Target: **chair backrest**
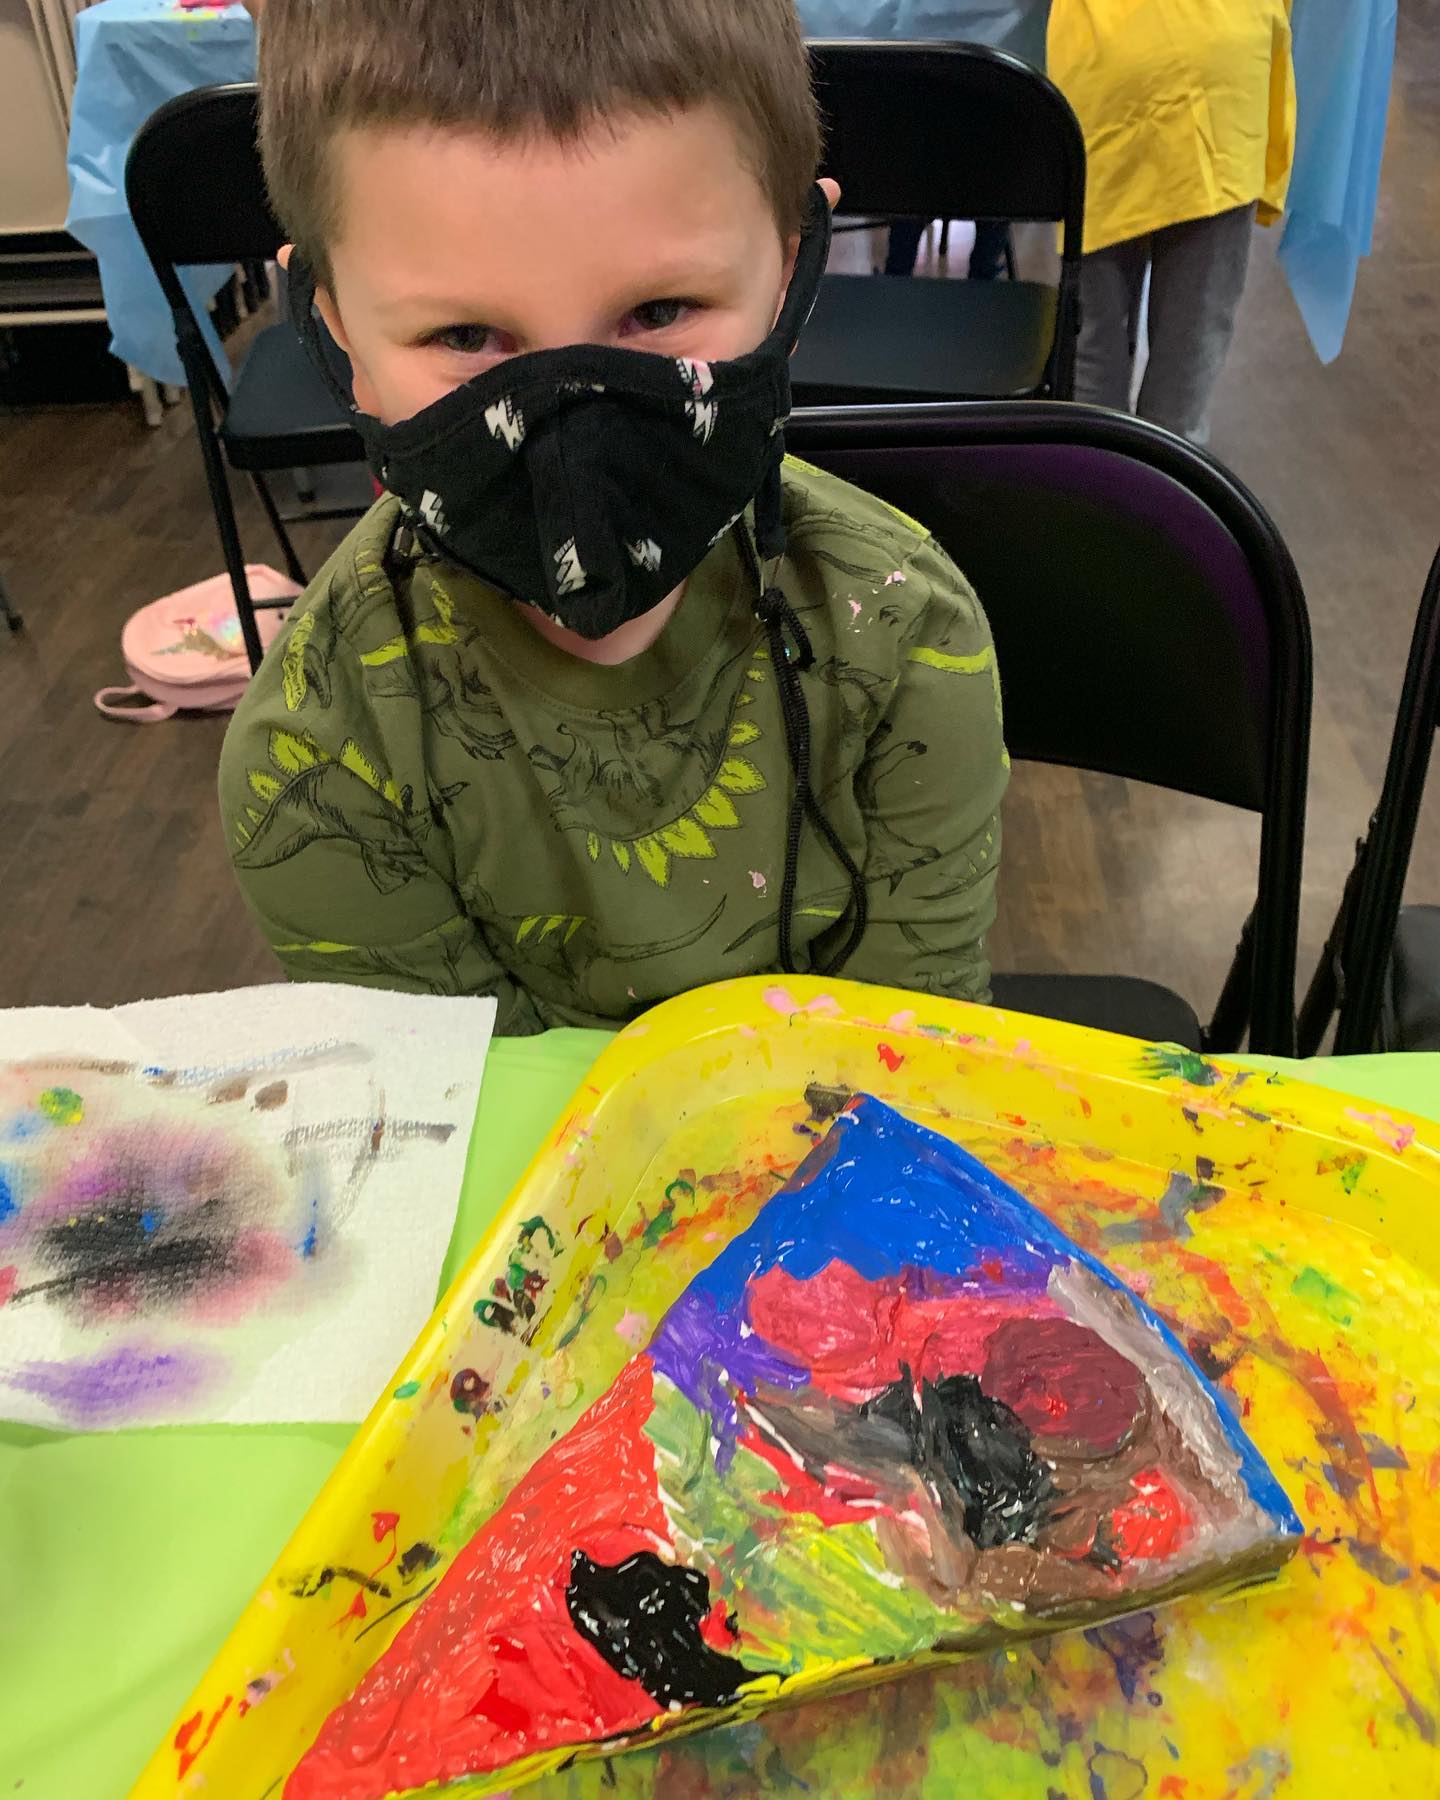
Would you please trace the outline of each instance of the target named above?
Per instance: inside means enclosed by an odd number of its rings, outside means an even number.
[[[195,321],[177,270],[184,265],[268,261],[286,238],[268,203],[258,146],[258,87],[249,82],[189,90],[167,101],[140,127],[128,155],[125,180],[129,211],[175,318],[178,334]],[[188,357],[183,336],[180,347],[193,382],[195,346],[204,347],[197,330]],[[224,383],[206,349],[201,366],[216,376],[223,397]]]
[[[1322,1034],[1337,990],[1341,1001],[1334,1051],[1338,1054],[1360,1053],[1374,1048],[1379,1032],[1384,986],[1436,733],[1440,726],[1440,555],[1437,551],[1425,583],[1410,646],[1381,795],[1344,898],[1327,956],[1338,948],[1342,980],[1334,985],[1312,1037]]]
[[[1040,71],[1008,53],[977,44],[885,41],[814,41],[808,46],[826,134],[821,172],[840,181],[844,210],[866,214],[1061,222],[1063,259],[1068,264],[1079,264],[1085,199],[1085,147],[1079,122],[1061,91]]]
[[[886,499],[928,526],[973,583],[992,623],[1004,695],[1007,739],[1012,756],[1115,774],[1248,809],[1262,815],[1250,1020],[1252,1045],[1282,1050],[1293,1039],[1295,964],[1311,699],[1309,619],[1295,566],[1276,528],[1246,489],[1208,456],[1171,434],[1127,416],[1076,405],[1027,401],[797,411],[786,430],[788,449]]]

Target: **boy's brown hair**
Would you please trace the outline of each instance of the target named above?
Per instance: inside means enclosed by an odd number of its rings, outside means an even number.
[[[726,112],[784,236],[796,232],[819,159],[819,133],[806,53],[793,0],[267,0],[260,30],[261,145],[272,202],[287,231],[323,282],[329,278],[328,248],[338,227],[329,143],[344,129],[419,126],[482,130],[510,139],[537,133],[572,141],[597,123],[630,113],[675,111],[710,100]]]

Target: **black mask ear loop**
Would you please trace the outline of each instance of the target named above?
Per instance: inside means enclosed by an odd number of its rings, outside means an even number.
[[[793,783],[788,819],[779,918],[779,959],[783,973],[794,974],[793,921],[803,821],[808,818],[838,861],[850,882],[852,922],[843,948],[818,972],[828,975],[841,971],[866,930],[868,906],[865,878],[819,806],[811,785],[809,715],[799,676],[814,665],[813,648],[801,622],[780,588],[764,577],[758,550],[742,522],[735,532],[757,590],[754,609],[766,631],[771,663],[774,668]],[[757,536],[762,552],[778,542],[780,549],[773,551],[772,572],[784,550],[784,531],[779,521],[778,492],[763,491],[757,499]],[[765,489],[779,489],[778,458]]]
[[[742,520],[734,530],[755,586],[754,610],[765,629],[780,702],[793,783],[788,819],[779,918],[779,958],[783,973],[794,973],[793,922],[802,827],[807,816],[845,872],[851,888],[852,923],[845,944],[820,973],[833,975],[843,968],[866,930],[868,903],[864,877],[818,804],[811,787],[809,714],[799,675],[814,665],[814,654],[807,633],[780,588],[763,574],[762,562],[771,565],[772,577],[786,549],[782,502],[783,439],[778,424],[774,452],[755,500],[755,542]],[[815,303],[832,235],[829,203],[817,184],[810,193],[805,228],[787,296],[776,329],[789,337],[791,350]]]
[[[316,284],[313,271],[297,250],[293,250],[285,273],[287,302],[290,320],[312,363],[331,394],[348,416],[357,413],[353,392],[348,391],[337,375],[333,358],[344,354],[326,329],[315,308]]]

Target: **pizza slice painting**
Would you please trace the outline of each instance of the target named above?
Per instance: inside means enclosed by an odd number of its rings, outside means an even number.
[[[865,1097],[852,1101],[791,1180],[682,1295],[604,1395],[533,1466],[318,1735],[283,1789],[287,1800],[370,1800],[472,1775],[519,1781],[572,1751],[615,1745],[850,1678],[897,1673],[919,1658],[980,1649],[1017,1635],[1091,1623],[1200,1588],[1258,1578],[1289,1557],[1303,1529],[1282,1490],[1216,1393],[1160,1319],[1024,1199],[949,1141]]]

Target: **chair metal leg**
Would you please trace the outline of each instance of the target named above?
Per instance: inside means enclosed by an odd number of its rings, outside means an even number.
[[[949,248],[951,221],[947,218],[942,221],[938,252],[939,258],[943,259],[948,256]]]
[[[1007,225],[1004,242],[1003,257],[1007,278],[1014,283],[1018,278],[1014,248],[1013,229]]]
[[[1254,964],[1254,911],[1245,920],[1235,955],[1210,1022],[1202,1031],[1203,1048],[1212,1052],[1227,1052],[1237,1050],[1243,1042],[1250,1020]]]
[[[197,385],[197,372],[187,365],[187,373],[191,375],[190,393],[200,449],[224,561],[231,584],[241,631],[252,673],[260,666],[263,650],[245,572],[244,559],[224,462],[209,410],[207,395]]]
[[[289,578],[304,586],[308,579],[265,481],[257,471],[251,476],[256,491],[281,551]]]

